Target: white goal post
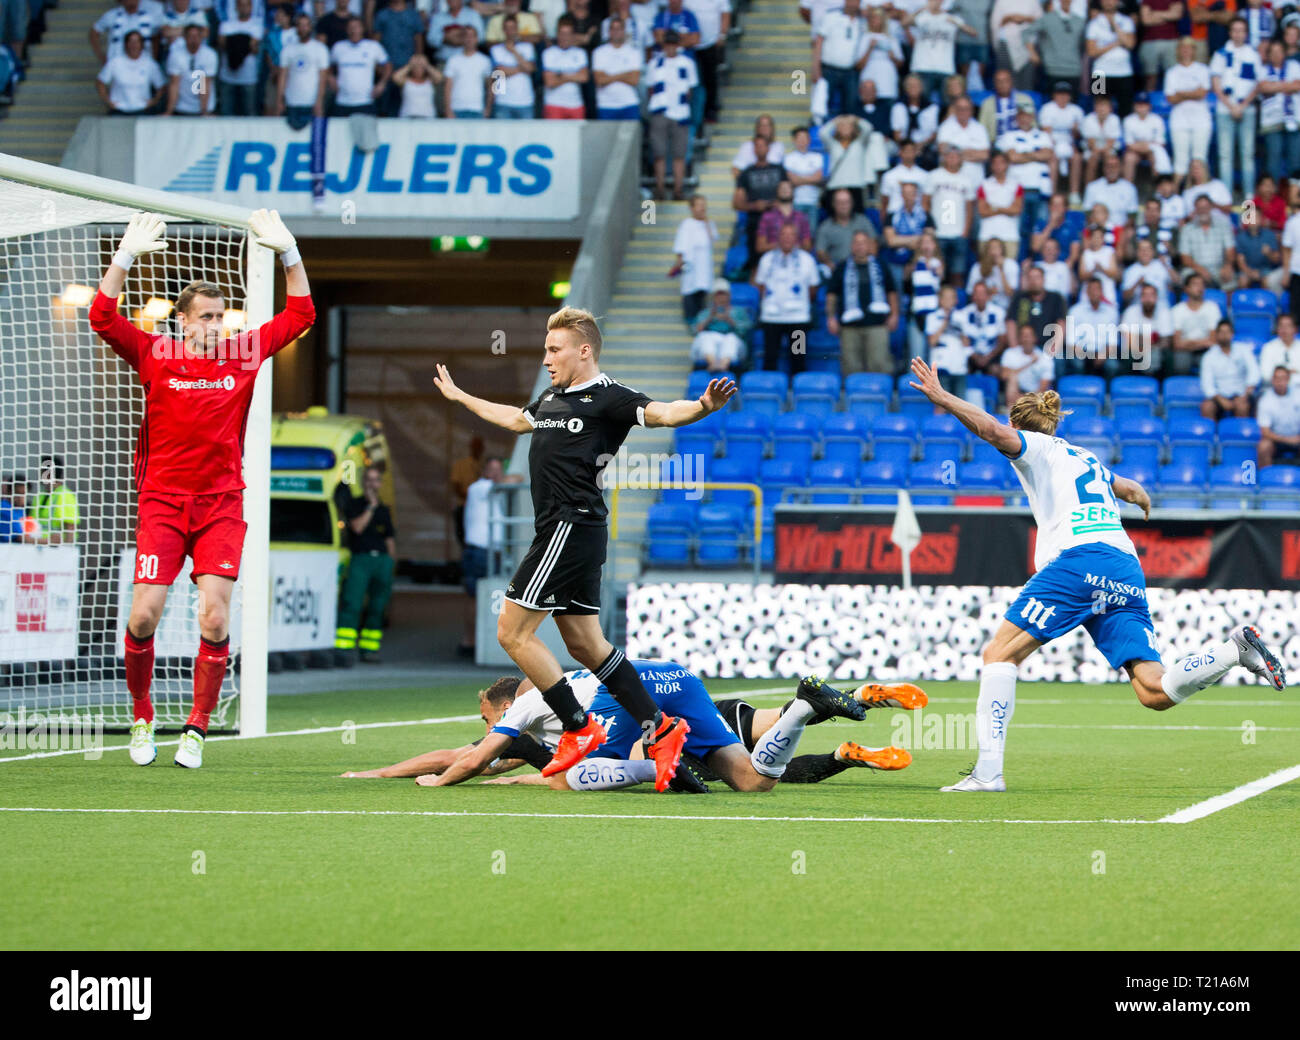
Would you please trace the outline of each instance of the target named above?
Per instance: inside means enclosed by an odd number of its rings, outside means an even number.
[[[135,373],[92,332],[88,307],[127,220],[136,211],[153,211],[168,220],[168,249],[143,257],[133,266],[121,298],[124,315],[148,331],[169,331],[179,288],[200,277],[224,288],[228,328],[253,328],[273,316],[275,254],[252,241],[246,210],[53,167],[0,153],[0,480],[0,551],[0,712],[13,721],[74,715],[114,728],[130,725],[132,711],[122,668],[122,637],[133,566],[135,504],[132,459],[145,398]],[[231,664],[211,726],[253,736],[266,733],[271,364],[258,374],[245,437],[243,514],[248,525],[239,580],[231,610]],[[172,587],[156,640],[157,663],[152,691],[159,728],[183,725],[193,695],[190,662],[198,648],[195,592],[187,566]],[[65,544],[53,544],[39,517],[50,519],[61,500],[38,497],[54,488],[50,455],[62,460],[64,485],[76,498],[77,522]]]

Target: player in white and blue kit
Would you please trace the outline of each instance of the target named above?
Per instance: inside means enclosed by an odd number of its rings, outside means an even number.
[[[968,429],[1007,455],[1025,490],[1038,528],[1034,574],[1008,612],[984,652],[976,716],[980,755],[972,774],[943,791],[1004,791],[1003,765],[1006,731],[1014,711],[1018,666],[1040,646],[1082,625],[1113,669],[1126,669],[1141,704],[1155,710],[1166,710],[1221,678],[1238,664],[1284,689],[1284,669],[1251,625],[1237,628],[1225,643],[1206,646],[1164,670],[1148,608],[1144,576],[1134,546],[1122,527],[1119,500],[1136,504],[1149,516],[1151,500],[1139,483],[1111,473],[1091,452],[1054,435],[1064,414],[1056,391],[1022,395],[1011,408],[1009,425],[945,391],[925,361],[914,359],[912,387],[958,418]]]

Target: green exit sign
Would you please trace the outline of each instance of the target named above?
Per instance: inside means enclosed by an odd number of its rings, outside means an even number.
[[[280,475],[272,475],[270,482],[270,490],[274,492],[299,493],[308,493],[319,494],[323,492],[323,481],[318,477],[304,477]]]
[[[486,252],[489,247],[489,238],[479,235],[471,235],[467,236],[435,236],[431,241],[432,250],[436,252]]]

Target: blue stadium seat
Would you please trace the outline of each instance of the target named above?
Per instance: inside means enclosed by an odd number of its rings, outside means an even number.
[[[725,505],[705,505],[700,507],[696,519],[696,563],[701,566],[734,566],[741,562],[743,553],[742,542],[747,526],[742,509]]]
[[[1121,453],[1120,462],[1127,468],[1137,468],[1153,472],[1160,466],[1162,449],[1159,443],[1151,441],[1126,441],[1121,438]]]
[[[739,244],[728,248],[724,257],[723,274],[733,285],[746,284],[747,270],[749,258],[747,242],[741,228],[742,232],[739,237]],[[741,219],[745,214],[738,214],[736,227],[740,228]]]
[[[698,455],[694,456],[680,454],[661,461],[659,471],[659,478],[662,489],[661,502],[673,504],[698,504],[703,492],[698,489],[666,487],[670,484],[703,482],[709,479],[711,466],[715,460],[709,455]]]
[[[824,329],[814,328],[808,333],[807,344],[807,358],[808,362],[824,359],[832,359],[838,361],[840,354],[840,344],[839,337],[834,335]],[[820,371],[810,368],[802,374],[813,374],[817,375],[834,374],[838,385],[839,365],[832,368]]]
[[[922,462],[914,463],[909,472],[908,483],[911,490],[921,492],[914,497],[917,505],[950,506],[952,502],[952,493],[958,473],[957,465],[952,462]],[[949,492],[946,494],[931,494],[930,489],[939,489]]]
[[[1249,344],[1257,357],[1263,344],[1273,337],[1273,331],[1274,319],[1263,315],[1246,315],[1234,321],[1234,340]]]
[[[1111,420],[1100,416],[1072,415],[1066,417],[1058,430],[1058,435],[1068,440],[1076,441],[1083,438],[1094,439],[1113,439],[1115,432],[1114,424]]]
[[[848,398],[861,397],[875,398],[887,402],[891,399],[893,392],[893,379],[885,373],[858,372],[849,374],[844,381],[844,392]]]
[[[1300,490],[1300,467],[1289,465],[1274,465],[1258,470],[1258,483],[1261,489],[1265,488],[1272,489],[1289,488]]]
[[[1204,300],[1216,303],[1224,317],[1229,316],[1229,302],[1228,297],[1224,290],[1207,287],[1204,291]]]
[[[1070,438],[1072,443],[1093,453],[1104,466],[1109,467],[1114,460],[1114,442],[1109,438],[1079,437]]]
[[[725,457],[747,461],[752,471],[756,472],[760,461],[764,455],[768,439],[769,421],[768,417],[760,413],[741,410],[729,412],[724,422],[725,436]]]
[[[1257,446],[1260,439],[1259,424],[1252,418],[1227,417],[1219,421],[1217,434],[1220,450],[1219,465],[1234,465],[1239,466],[1244,462],[1257,462]]]
[[[1258,470],[1258,505],[1261,510],[1295,512],[1300,510],[1300,467],[1288,465],[1274,465]]]
[[[851,412],[830,414],[822,423],[821,434],[823,445],[823,458],[830,461],[840,461],[851,462],[855,467],[860,463],[866,447],[870,441],[870,430],[866,421],[861,417]]]
[[[715,412],[694,423],[679,428],[675,431],[674,442],[675,451],[682,456],[693,455],[709,459],[713,457],[722,434],[725,417],[734,410],[729,406],[720,411]]]
[[[1203,469],[1208,469],[1215,440],[1215,427],[1213,421],[1199,417],[1193,418],[1188,417],[1171,427],[1169,435],[1171,464],[1185,463]]]
[[[815,397],[829,398],[833,404],[838,403],[841,388],[838,374],[815,372],[802,372],[795,375],[792,380],[792,388],[796,409],[798,409],[800,400]]]
[[[1116,435],[1123,445],[1134,442],[1144,442],[1163,443],[1165,439],[1165,424],[1159,420],[1152,417],[1143,416],[1116,422]]]
[[[1235,325],[1245,316],[1262,316],[1272,320],[1279,312],[1279,300],[1270,290],[1260,289],[1238,289],[1231,294],[1230,303],[1232,319]]]
[[[1163,120],[1167,122],[1172,109],[1163,90],[1149,91],[1152,112]]]
[[[1171,464],[1164,467],[1159,471],[1158,488],[1158,503],[1162,508],[1179,509],[1195,509],[1202,508],[1204,496],[1204,488],[1207,478],[1206,470],[1184,464]]]
[[[1100,376],[1084,375],[1066,375],[1059,380],[1057,390],[1068,408],[1073,402],[1094,402],[1099,408],[1104,401],[1106,394],[1106,380]]]
[[[787,395],[789,383],[786,373],[756,370],[744,373],[740,378],[739,383],[740,393],[742,397],[752,394],[764,394],[778,396],[783,403]]]
[[[983,373],[970,373],[967,378],[968,395],[971,390],[980,390],[984,397],[984,409],[989,412],[994,412],[997,406],[1000,390],[1000,386],[996,378]]]
[[[750,311],[752,315],[757,316],[760,303],[759,293],[757,288],[748,282],[742,281],[732,283],[731,292],[732,305],[736,307],[743,307]]]
[[[1149,468],[1137,465],[1129,465],[1125,463],[1121,463],[1114,472],[1116,476],[1123,476],[1140,484],[1150,492],[1154,490],[1158,481],[1158,467],[1153,466]]]
[[[809,470],[809,485],[816,487],[843,487],[849,490],[856,484],[857,470],[845,462],[819,461],[812,464]],[[809,501],[822,504],[849,504],[851,497],[847,492],[843,494],[828,493],[812,494]]]
[[[696,399],[705,391],[713,376],[707,370],[693,370],[688,380],[686,399]]]
[[[1220,465],[1210,470],[1209,477],[1210,497],[1208,502],[1209,508],[1216,509],[1239,510],[1245,508],[1252,508],[1254,503],[1254,484],[1245,484],[1245,472],[1242,466]]]
[[[1147,403],[1152,410],[1143,414],[1152,414],[1159,396],[1159,381],[1154,377],[1130,374],[1118,375],[1111,381],[1109,389],[1112,405],[1115,409],[1121,404],[1125,405]],[[1117,410],[1114,417],[1118,423],[1121,417]]]
[[[1009,467],[1000,467],[995,464],[987,462],[970,462],[961,466],[959,470],[959,485],[963,492],[974,489],[992,489],[1001,490],[1006,484],[1004,470]]]
[[[920,437],[924,462],[960,461],[964,453],[969,437],[968,431],[955,417],[949,414],[936,415],[930,414],[921,422]]]
[[[905,469],[911,458],[916,440],[916,423],[904,414],[888,413],[874,420],[872,427],[873,461],[889,461]]]
[[[764,505],[761,515],[762,524],[759,543],[760,561],[763,566],[770,567],[774,560],[774,545],[775,539],[774,512],[771,506]]]
[[[797,411],[779,415],[772,427],[773,457],[793,462],[806,468],[811,462],[818,437],[818,423],[814,417],[803,412]]]
[[[647,534],[647,563],[662,566],[689,566],[691,534],[695,521],[695,508],[686,504],[657,503],[650,506],[647,512],[646,528]]]
[[[971,455],[970,463],[987,463],[1005,467],[1009,470],[1009,458],[995,447],[982,439],[972,439],[970,455]]]
[[[775,458],[764,460],[761,464],[758,477],[763,493],[764,509],[770,508],[780,501],[784,488],[804,485],[808,467],[799,465],[786,459]]]
[[[758,477],[759,467],[751,467],[749,458],[728,458],[717,459],[712,465],[709,477],[710,482],[731,483],[755,483]],[[754,500],[751,491],[740,489],[714,489],[711,493],[712,504],[731,505],[752,508]]]
[[[1163,383],[1163,399],[1166,421],[1168,425],[1172,419],[1180,421],[1189,417],[1200,417],[1200,404],[1204,397],[1199,378],[1195,376],[1169,376]]]
[[[858,486],[866,488],[890,488],[895,490],[870,494],[861,494],[860,499],[861,504],[892,505],[897,503],[897,488],[905,485],[908,463],[899,464],[889,461],[873,461],[863,465],[859,472]]]

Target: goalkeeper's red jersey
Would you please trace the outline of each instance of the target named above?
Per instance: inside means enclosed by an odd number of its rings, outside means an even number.
[[[256,375],[261,364],[312,326],[316,313],[310,296],[287,296],[285,310],[255,330],[228,339],[214,358],[187,356],[182,342],[167,336],[146,334],[117,312],[116,301],[98,292],[90,310],[90,324],[102,339],[138,373],[146,398],[145,416],[137,438],[134,467],[136,491],[181,495],[203,495],[243,489],[242,467],[243,443]]]

